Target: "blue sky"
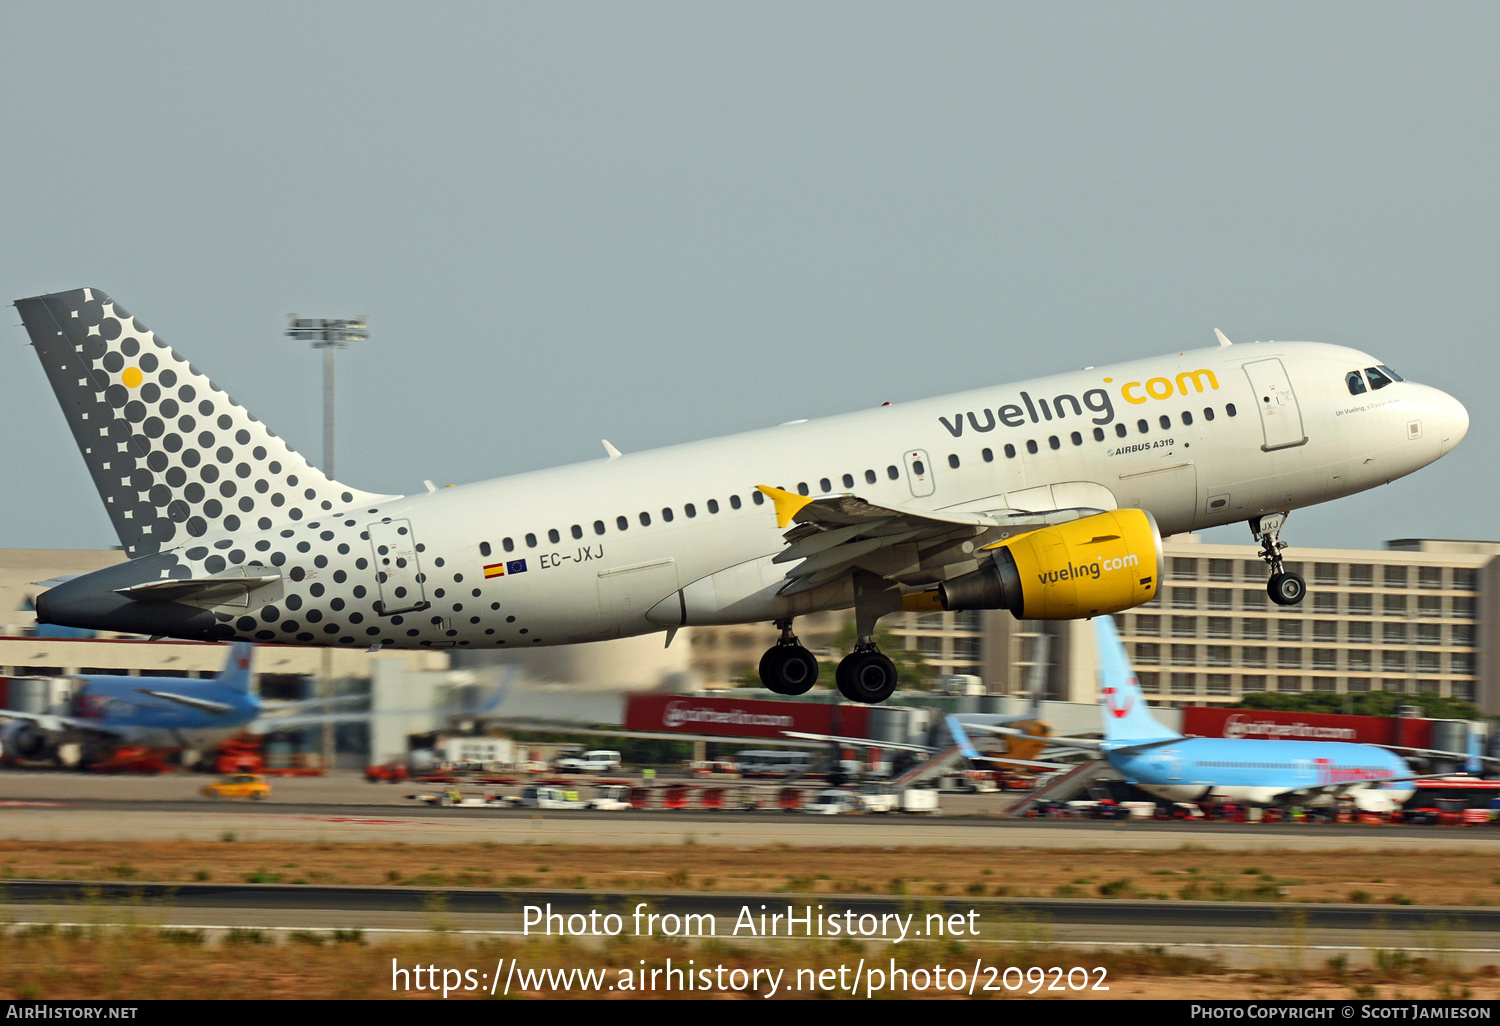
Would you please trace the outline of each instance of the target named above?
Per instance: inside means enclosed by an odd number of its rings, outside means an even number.
[[[9,47],[0,68],[0,279],[7,299],[87,285],[106,290],[315,462],[321,457],[320,362],[307,347],[281,338],[286,316],[370,316],[371,340],[341,357],[338,476],[357,487],[393,493],[600,457],[602,437],[627,451],[1211,343],[1215,326],[1234,339],[1311,339],[1356,345],[1467,403],[1473,428],[1456,452],[1410,479],[1293,516],[1286,537],[1294,545],[1364,546],[1411,535],[1498,538],[1492,464],[1496,370],[1500,7],[1476,4],[592,4],[10,4],[0,7]],[[105,547],[115,539],[19,326],[0,352],[1,547]]]

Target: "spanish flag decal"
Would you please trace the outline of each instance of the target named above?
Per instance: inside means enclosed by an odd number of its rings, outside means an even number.
[[[504,562],[502,562],[484,566],[484,577],[488,579],[496,577],[504,576],[506,571]]]

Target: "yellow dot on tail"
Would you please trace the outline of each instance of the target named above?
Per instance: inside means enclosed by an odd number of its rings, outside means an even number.
[[[132,389],[137,387],[141,384],[143,376],[139,368],[135,367],[130,367],[125,369],[122,375],[122,383],[127,387]]]

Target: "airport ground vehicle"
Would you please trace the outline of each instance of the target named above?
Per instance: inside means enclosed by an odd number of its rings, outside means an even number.
[[[594,773],[612,772],[621,768],[620,752],[611,750],[591,750],[578,755],[568,756],[555,760],[554,769],[559,772]]]
[[[622,811],[635,808],[631,801],[631,787],[627,785],[605,785],[599,789],[599,793],[587,802],[588,808],[604,811]]]
[[[854,814],[865,811],[865,805],[859,796],[850,791],[839,789],[829,789],[818,792],[802,809],[809,814],[828,815]]]
[[[748,750],[737,753],[736,758],[741,776],[745,778],[767,777],[780,777],[804,771],[813,765],[813,756],[806,751],[791,749],[772,749],[768,750]]]
[[[262,776],[254,774],[234,774],[203,787],[204,796],[216,798],[244,798],[259,800],[270,796],[271,790],[270,786]]]
[[[580,800],[571,792],[559,787],[540,785],[528,785],[523,790],[518,803],[525,807],[546,810],[569,810],[586,808],[586,804]]]

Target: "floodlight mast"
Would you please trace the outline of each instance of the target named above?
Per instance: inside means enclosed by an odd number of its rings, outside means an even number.
[[[300,318],[293,314],[285,337],[310,342],[313,348],[323,350],[324,376],[324,414],[323,469],[328,478],[335,479],[335,430],[334,426],[335,394],[335,351],[346,347],[350,342],[367,340],[368,334],[367,318],[363,316],[356,319],[334,319]]]
[[[367,318],[363,315],[355,319],[333,319],[301,318],[293,314],[285,337],[310,342],[314,349],[323,350],[324,380],[324,416],[323,471],[330,480],[335,480],[335,354],[338,349],[346,348],[350,342],[366,340],[368,335]],[[332,720],[333,694],[332,649],[324,646],[322,653],[319,689],[326,701],[325,710],[326,716],[321,729],[321,764],[325,773],[334,769],[336,745]]]

